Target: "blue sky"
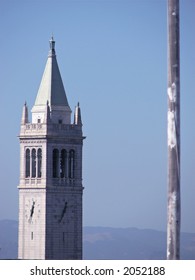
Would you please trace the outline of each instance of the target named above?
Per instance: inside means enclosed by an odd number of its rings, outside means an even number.
[[[0,71],[1,136],[0,140],[1,154],[0,169],[0,219],[18,219],[18,194],[17,185],[19,181],[19,142],[17,137],[19,133],[22,108],[25,101],[32,108],[43,73],[49,48],[49,42],[52,32],[56,41],[57,58],[69,102],[72,110],[79,100],[82,111],[84,133],[87,137],[84,144],[83,174],[84,192],[84,225],[95,226],[132,227],[166,230],[167,188],[167,116],[167,9],[165,0],[151,0],[81,1],[53,1],[49,0],[29,1],[0,0],[0,23],[1,35],[0,52],[1,56]],[[181,66],[181,145],[182,231],[195,232],[195,171],[195,82],[195,38],[193,32],[195,25],[195,0],[180,0]]]

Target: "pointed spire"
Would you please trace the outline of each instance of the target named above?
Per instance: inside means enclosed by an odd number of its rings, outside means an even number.
[[[50,40],[50,49],[49,54],[45,68],[42,78],[41,82],[35,102],[35,105],[45,105],[48,100],[49,102],[50,107],[55,106],[69,106],[68,103],[65,91],[57,62],[55,52],[55,42],[53,38],[53,36]]]
[[[28,123],[28,109],[26,101],[25,102],[23,108],[22,116],[21,123],[24,124]]]
[[[36,117],[37,113],[41,114],[45,113],[45,106],[48,100],[50,110],[50,117],[52,121],[57,123],[60,116],[63,118],[63,123],[67,124],[71,124],[71,110],[69,106],[66,94],[61,76],[58,65],[55,52],[55,42],[52,36],[49,42],[50,44],[50,49],[45,68],[40,85],[34,105],[32,111],[33,114],[31,119],[36,121]]]
[[[82,125],[81,112],[80,106],[79,105],[79,101],[76,107],[75,106],[74,120],[74,124],[77,125]]]

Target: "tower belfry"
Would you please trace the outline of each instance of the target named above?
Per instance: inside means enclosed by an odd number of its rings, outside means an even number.
[[[19,234],[18,259],[82,259],[82,196],[83,192],[82,179],[82,150],[83,140],[82,127],[81,112],[79,104],[75,107],[74,122],[71,124],[71,112],[57,62],[55,50],[55,42],[52,36],[50,43],[50,48],[45,68],[35,102],[32,111],[32,122],[29,122],[27,104],[25,103],[23,109],[19,139],[20,139],[20,182],[18,187],[19,191]]]

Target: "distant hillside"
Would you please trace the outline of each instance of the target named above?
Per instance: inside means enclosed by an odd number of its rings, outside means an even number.
[[[158,259],[166,259],[166,233],[164,232],[147,229],[142,230],[134,228],[124,228],[90,227],[84,227],[84,232],[83,236],[84,242],[84,253],[83,255],[84,259],[141,259],[145,260],[149,259],[153,260]],[[17,259],[17,239],[18,224],[16,221],[4,220],[0,222],[0,259]],[[195,259],[195,233],[181,233],[181,259]]]
[[[141,230],[134,228],[112,228],[96,227],[92,228],[88,227],[84,229],[84,258],[87,259],[165,259],[166,255],[166,237],[165,233],[151,230]]]
[[[84,259],[138,259],[148,260],[147,259],[153,260],[157,259],[159,260],[166,259],[166,233],[159,231],[147,229],[142,230],[135,228],[116,228],[94,227],[84,227]],[[195,259],[195,234],[189,233],[181,233],[181,259]]]

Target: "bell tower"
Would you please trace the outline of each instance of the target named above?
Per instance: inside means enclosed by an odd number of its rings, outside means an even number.
[[[55,50],[55,42],[52,36],[50,43],[50,48],[44,72],[32,111],[32,122],[29,122],[27,104],[25,103],[23,108],[20,133],[19,137],[20,141],[20,180],[18,188],[19,190],[19,232],[18,259],[82,259],[82,197],[83,193],[82,178],[82,152],[83,140],[81,112],[79,102],[75,108],[73,124],[71,121],[71,112],[66,95],[57,62]]]

